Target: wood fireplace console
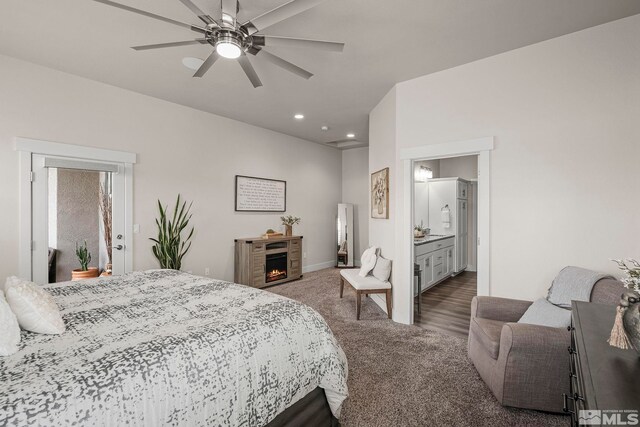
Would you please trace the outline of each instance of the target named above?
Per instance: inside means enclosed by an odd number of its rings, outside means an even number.
[[[234,282],[241,284],[260,288],[296,280],[302,277],[301,259],[302,249],[302,236],[284,236],[271,238],[247,238],[235,240],[235,253]]]

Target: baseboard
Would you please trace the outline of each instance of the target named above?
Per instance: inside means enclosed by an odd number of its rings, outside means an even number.
[[[303,267],[302,272],[305,273],[316,271],[328,268],[335,267],[336,263],[335,259],[330,261],[322,262],[322,263],[304,266]]]
[[[386,305],[386,297],[380,296],[384,294],[370,294],[369,296],[384,312],[388,314],[387,312]]]

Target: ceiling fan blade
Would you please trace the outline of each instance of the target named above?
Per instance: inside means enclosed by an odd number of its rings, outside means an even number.
[[[206,24],[212,24],[217,25],[217,24],[213,19],[212,17],[208,15],[203,11],[195,4],[190,0],[179,0]]]
[[[286,70],[303,78],[307,79],[311,78],[313,74],[279,57],[264,50],[260,49],[250,50],[253,55],[263,58],[267,60],[275,65],[280,67]]]
[[[229,24],[235,24],[239,7],[238,0],[221,0],[222,17],[222,21]]]
[[[131,48],[137,51],[155,49],[162,48],[183,46],[197,44],[208,44],[207,39],[197,39],[191,40],[165,43],[146,45],[134,46]]]
[[[217,60],[219,56],[215,49],[199,68],[193,76],[194,77],[202,77],[211,67]]]
[[[344,47],[344,43],[326,41],[295,38],[263,35],[259,35],[257,36],[253,36],[253,44],[258,46],[277,47],[309,48],[337,52],[342,52]]]
[[[263,30],[268,27],[305,11],[323,2],[325,0],[292,0],[287,3],[261,15],[249,21],[243,25],[250,35]]]
[[[251,82],[254,88],[261,87],[262,83],[258,76],[256,72],[245,53],[243,52],[241,56],[238,59],[238,61],[243,70]]]
[[[172,24],[193,30],[198,32],[205,33],[205,29],[197,26],[185,23],[158,15],[156,14],[138,9],[125,5],[108,0],[94,0],[94,1],[121,9],[155,19]]]

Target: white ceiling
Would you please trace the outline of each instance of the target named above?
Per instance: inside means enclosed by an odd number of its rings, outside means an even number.
[[[316,7],[264,30],[266,34],[346,42],[344,53],[278,48],[268,50],[316,74],[309,80],[302,79],[252,56],[251,60],[264,84],[261,88],[253,89],[237,62],[230,60],[218,61],[203,79],[192,78],[193,71],[185,68],[180,61],[187,56],[206,57],[212,48],[204,45],[135,52],[129,46],[184,40],[197,37],[197,33],[88,0],[1,0],[0,5],[0,53],[19,58],[70,73],[320,143],[344,139],[347,132],[355,132],[357,141],[368,142],[368,113],[395,83],[455,66],[624,17],[640,13],[640,0],[328,0]],[[116,0],[124,4],[190,23],[201,23],[179,0]],[[282,0],[241,0],[240,21],[248,20],[287,1]],[[219,0],[193,0],[216,18],[219,13]],[[305,120],[297,121],[291,116],[299,111],[305,114]],[[322,124],[331,127],[326,133],[320,130]]]

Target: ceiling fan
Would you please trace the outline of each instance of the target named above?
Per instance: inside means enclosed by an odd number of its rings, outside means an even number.
[[[131,47],[137,51],[200,44],[209,44],[215,48],[198,69],[192,77],[202,77],[220,57],[237,60],[255,89],[263,85],[247,56],[248,53],[258,58],[262,58],[298,76],[309,79],[313,74],[263,49],[272,46],[307,48],[338,52],[343,51],[344,43],[265,35],[261,33],[264,29],[318,5],[324,0],[292,0],[247,22],[240,24],[237,19],[239,8],[238,0],[221,0],[221,19],[215,20],[190,0],[179,0],[188,7],[205,25],[193,25],[175,20],[108,0],[94,0],[101,3],[189,29],[201,34],[200,38],[189,40]]]

